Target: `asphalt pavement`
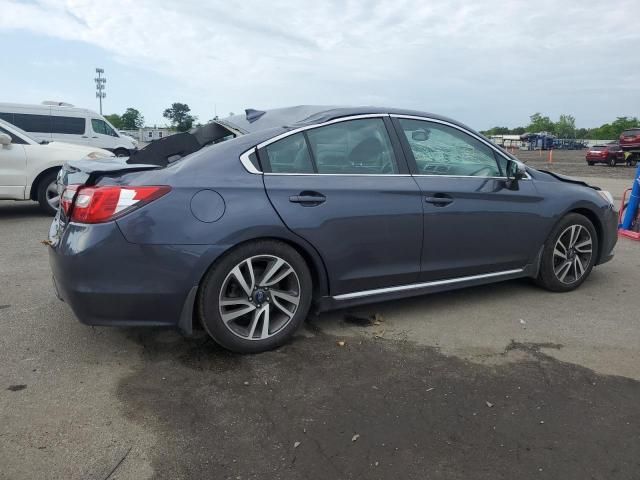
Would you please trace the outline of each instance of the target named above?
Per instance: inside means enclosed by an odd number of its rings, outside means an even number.
[[[584,286],[570,294],[552,294],[521,280],[324,314],[310,319],[294,341],[275,352],[243,357],[222,351],[202,333],[187,339],[170,330],[92,328],[80,324],[53,292],[44,241],[50,222],[33,203],[0,202],[0,479],[247,479],[251,478],[314,479],[638,479],[640,473],[640,243],[621,238],[614,261],[596,268]]]

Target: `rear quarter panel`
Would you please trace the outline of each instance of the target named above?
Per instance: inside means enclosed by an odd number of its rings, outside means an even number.
[[[99,184],[120,183],[138,185],[170,185],[172,189],[170,193],[118,220],[117,224],[128,242],[149,245],[210,245],[211,253],[202,254],[203,262],[199,271],[193,274],[201,277],[217,256],[240,243],[261,238],[272,238],[281,239],[297,246],[310,256],[314,270],[321,273],[320,291],[325,292],[327,288],[324,265],[315,248],[289,230],[274,210],[266,194],[262,176],[248,173],[240,163],[238,148],[232,145],[224,147],[224,143],[200,151],[185,159],[164,169],[127,174],[117,179],[104,178]],[[204,190],[212,190],[222,197],[225,211],[218,220],[207,222],[199,220],[192,212],[191,202],[195,194]]]

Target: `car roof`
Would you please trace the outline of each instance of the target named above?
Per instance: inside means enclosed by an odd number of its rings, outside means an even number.
[[[369,106],[352,107],[344,106],[301,105],[297,106],[266,110],[246,109],[245,113],[215,120],[218,123],[244,134],[252,133],[275,128],[291,128],[322,123],[342,117],[371,114],[386,114],[411,115],[436,119],[446,121],[473,131],[474,130],[457,121],[443,116],[421,111],[404,109]]]

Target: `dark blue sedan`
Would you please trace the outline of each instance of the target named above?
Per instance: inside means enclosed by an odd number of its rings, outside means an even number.
[[[306,318],[310,309],[325,310],[530,276],[547,290],[559,292],[574,290],[588,277],[593,267],[611,259],[616,241],[617,218],[610,193],[571,178],[529,168],[476,132],[453,120],[427,113],[394,109],[314,107],[307,106],[265,111],[247,110],[245,114],[217,121],[195,131],[166,138],[124,160],[70,162],[59,175],[64,188],[61,207],[50,230],[50,259],[56,291],[82,322],[91,325],[140,326],[176,326],[188,333],[198,321],[219,345],[238,352],[258,352],[276,347],[287,341]]]

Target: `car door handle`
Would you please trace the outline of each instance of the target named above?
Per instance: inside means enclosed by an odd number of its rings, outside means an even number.
[[[100,138],[97,136],[94,136],[90,137],[95,139],[96,138]]]
[[[326,201],[326,197],[320,193],[314,192],[302,192],[298,195],[290,196],[289,201],[293,203],[299,203],[305,206],[313,206],[321,204]]]
[[[90,138],[88,136],[84,135],[80,138]]]
[[[453,202],[453,198],[446,196],[427,196],[429,197],[425,197],[425,202],[430,203],[436,206],[445,206],[452,203]]]

